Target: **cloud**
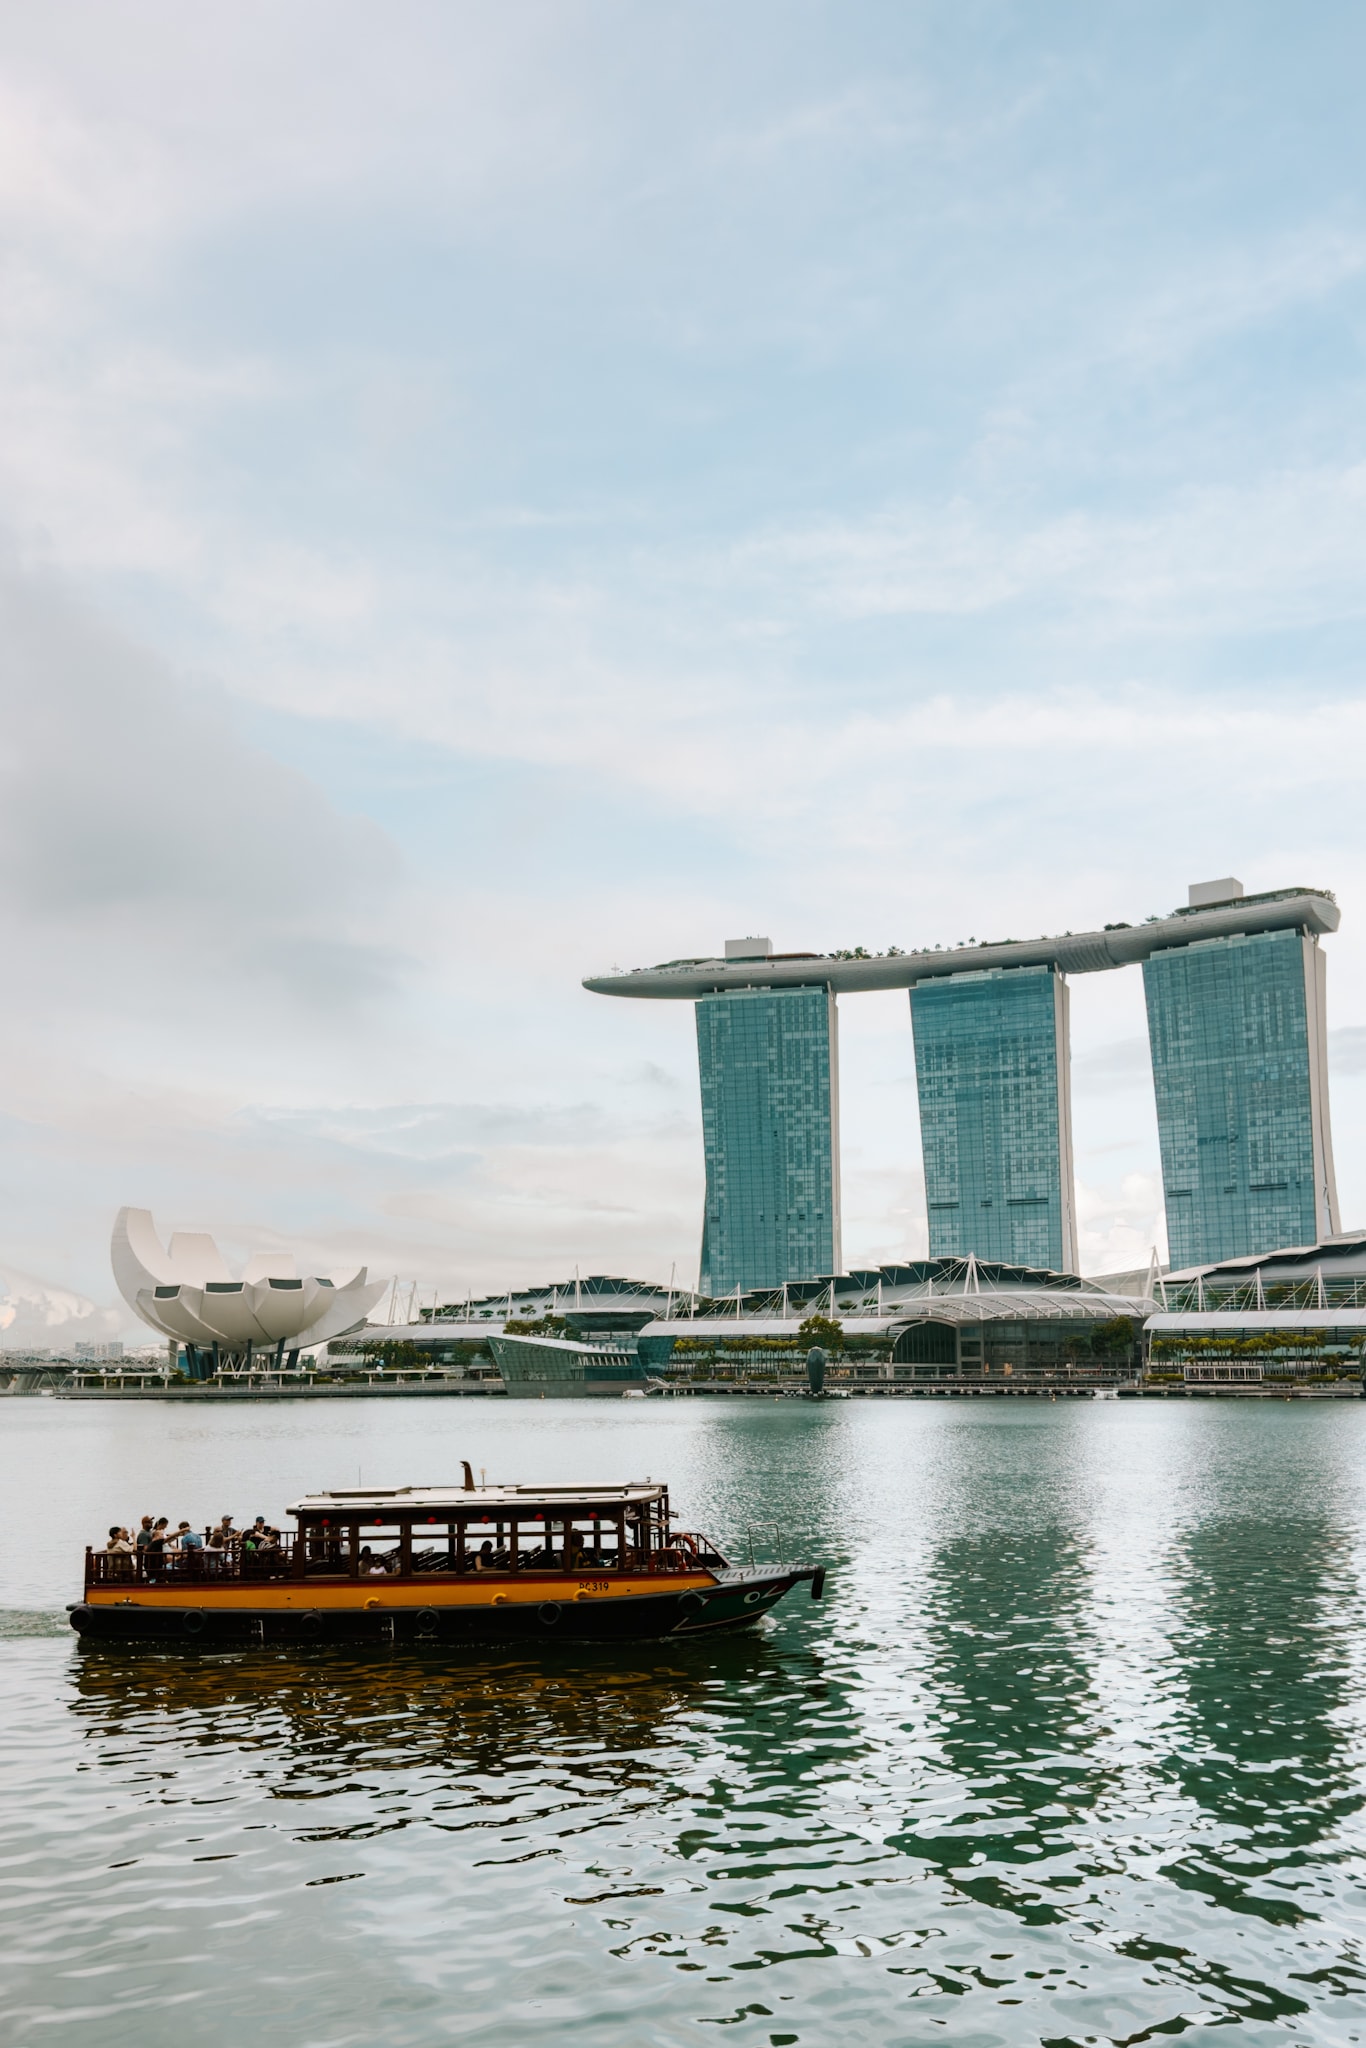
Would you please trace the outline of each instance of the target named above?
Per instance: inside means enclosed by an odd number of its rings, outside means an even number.
[[[1081,1271],[1088,1274],[1124,1271],[1147,1264],[1153,1246],[1157,1248],[1160,1262],[1166,1262],[1166,1232],[1160,1174],[1156,1172],[1131,1172],[1116,1184],[1097,1184],[1079,1178],[1075,1187]]]
[[[1328,1050],[1330,1073],[1343,1079],[1366,1073],[1366,1027],[1350,1026],[1328,1031]]]
[[[30,981],[54,970],[76,945],[91,945],[102,974],[153,975],[211,1003],[252,987],[312,1003],[324,989],[333,1003],[390,985],[397,963],[371,933],[400,873],[395,847],[369,819],[344,817],[309,778],[249,743],[221,698],[174,678],[164,664],[93,616],[60,580],[21,572],[0,564],[0,912],[10,924],[11,959],[27,957]]]
[[[1142,1038],[1129,1038],[1102,1046],[1074,1057],[1071,1068],[1073,1090],[1078,1093],[1109,1094],[1112,1090],[1140,1086],[1151,1087],[1151,1062],[1148,1042]]]
[[[189,1226],[274,1230],[318,1259],[489,1286],[582,1263],[660,1273],[695,1256],[701,1170],[687,1016],[584,997],[582,972],[692,952],[757,927],[796,947],[1030,933],[1167,909],[1199,873],[1338,885],[1346,914],[1331,966],[1336,1074],[1355,1071],[1366,991],[1351,915],[1366,875],[1356,845],[1366,451],[1354,422],[1364,240],[1341,201],[1359,154],[1357,109],[1313,108],[1313,146],[1285,155],[1279,32],[1248,30],[1235,115],[1209,40],[1176,37],[1190,92],[1171,98],[1171,44],[1088,19],[1042,39],[983,37],[971,11],[929,36],[884,10],[662,10],[402,3],[391,22],[350,0],[249,1],[206,15],[161,0],[11,10],[0,74],[0,515],[20,540],[0,600],[0,953],[17,996],[0,1022],[0,1100],[13,1170],[1,1241],[18,1267],[103,1285],[108,1213],[131,1198]],[[922,1241],[912,1127],[845,1033],[849,1256]],[[1156,1163],[1140,1009],[1095,1020],[1075,1074],[1087,1158],[1134,1133]],[[1125,1183],[1096,1193],[1087,1255],[1120,1265],[1157,1197]],[[1299,28],[1313,71],[1341,32]],[[1338,1120],[1344,1194],[1356,1134]],[[1097,990],[1074,985],[1074,1030]]]
[[[53,1285],[9,1266],[0,1265],[0,1348],[9,1351],[36,1349],[68,1350],[75,1341],[105,1342],[120,1333],[126,1319],[114,1308],[104,1308],[68,1289]]]

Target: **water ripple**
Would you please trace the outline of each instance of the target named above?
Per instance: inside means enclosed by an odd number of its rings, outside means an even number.
[[[78,1648],[56,1628],[59,1589],[30,1574],[42,1603],[0,1617],[0,1785],[0,1992],[8,2040],[304,2048],[528,2048],[580,2038],[606,2048],[704,2041],[909,2048],[939,2036],[976,2048],[1132,2044],[1235,2025],[1241,2042],[1366,2040],[1361,1861],[1366,1764],[1360,1574],[1366,1525],[1357,1412],[992,1411],[945,1403],[933,1410],[704,1412],[596,1420],[598,1431],[671,1480],[705,1527],[768,1523],[832,1563],[830,1604],[790,1603],[752,1636],[628,1652],[448,1659],[415,1654],[156,1654]],[[583,1472],[587,1440],[575,1419],[495,1417],[522,1473]],[[234,1417],[234,1455],[251,1462],[252,1499],[268,1499],[281,1422],[260,1442]]]

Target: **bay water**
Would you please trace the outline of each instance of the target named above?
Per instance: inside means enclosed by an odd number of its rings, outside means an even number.
[[[15,1398],[0,1409],[0,2027],[5,2042],[132,2048],[533,2048],[580,2041],[595,2048],[908,2048],[942,2040],[972,2048],[1214,2039],[1251,2044],[1366,2041],[1366,1648],[1366,1407],[1350,1402],[505,1402],[426,1398],[199,1408]],[[491,1479],[557,1483],[668,1479],[676,1509],[738,1559],[798,1557],[828,1565],[824,1603],[799,1590],[748,1634],[619,1650],[206,1652],[81,1648],[65,1623],[85,1543],[143,1514],[278,1519],[302,1491],[457,1481],[462,1456]]]

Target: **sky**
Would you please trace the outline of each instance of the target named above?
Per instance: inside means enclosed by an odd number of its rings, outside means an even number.
[[[696,1281],[703,1173],[690,1007],[589,996],[581,977],[769,935],[780,950],[929,945],[1141,921],[1210,876],[1334,890],[1343,926],[1328,942],[1332,1105],[1344,1227],[1366,1224],[1366,857],[1360,820],[1366,594],[1366,139],[1359,108],[1366,16],[1348,5],[1070,3],[523,0],[241,0],[213,10],[162,0],[0,0],[0,1119],[0,1317],[8,1344],[139,1332],[116,1300],[107,1241],[121,1203],[218,1236],[229,1256],[292,1247],[309,1270],[395,1275],[429,1301],[593,1272]],[[1165,1244],[1140,976],[1138,970],[1072,980],[1074,1112],[1083,1270],[1131,1267]],[[926,1234],[907,1001],[895,994],[841,1002],[845,1263],[923,1254]]]

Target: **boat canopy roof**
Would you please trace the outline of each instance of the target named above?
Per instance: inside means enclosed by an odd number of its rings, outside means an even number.
[[[472,1488],[449,1486],[343,1490],[306,1496],[288,1507],[287,1513],[296,1518],[433,1516],[437,1514],[532,1514],[540,1510],[591,1512],[650,1504],[667,1496],[667,1485],[648,1481],[615,1486],[541,1487],[493,1484]]]

